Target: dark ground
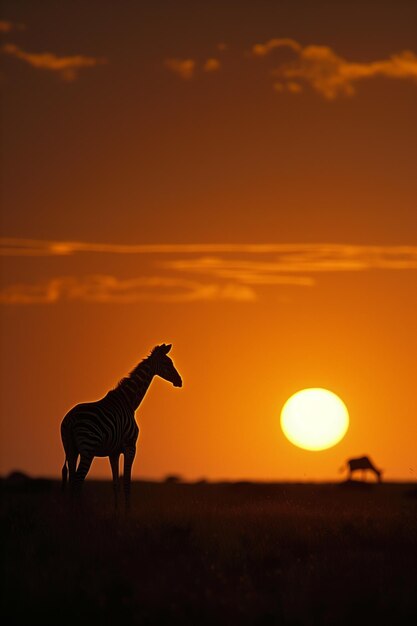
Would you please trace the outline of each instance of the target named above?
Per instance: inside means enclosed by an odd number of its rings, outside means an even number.
[[[356,483],[328,484],[230,484],[134,483],[131,518],[114,515],[111,483],[89,481],[85,485],[83,509],[72,511],[57,484],[46,481],[2,481],[3,579],[2,615],[4,624],[78,625],[81,620],[96,624],[191,624],[195,625],[274,624],[360,625],[365,624],[414,624],[417,617],[417,485],[398,484],[364,485]]]

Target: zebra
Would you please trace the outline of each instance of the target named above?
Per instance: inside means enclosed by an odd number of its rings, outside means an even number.
[[[379,483],[382,481],[382,470],[376,468],[372,461],[366,456],[362,457],[347,459],[346,464],[348,471],[348,480],[351,480],[353,471],[362,470],[362,478],[365,479],[366,474],[366,470],[372,471],[375,475]],[[343,471],[344,467],[340,470]]]
[[[62,471],[62,487],[64,491],[69,470],[69,481],[72,493],[79,492],[89,470],[94,457],[109,457],[112,473],[115,505],[117,509],[119,488],[119,455],[124,454],[123,482],[126,510],[130,508],[130,493],[131,471],[136,452],[136,444],[139,434],[139,428],[135,419],[135,413],[155,375],[170,382],[176,387],[182,387],[182,379],[168,354],[173,344],[162,344],[155,347],[137,366],[100,400],[76,405],[64,417],[61,424],[61,438],[65,453],[65,459]],[[77,468],[78,455],[80,458]]]

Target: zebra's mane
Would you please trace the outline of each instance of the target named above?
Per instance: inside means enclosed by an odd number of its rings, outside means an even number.
[[[138,372],[141,368],[148,360],[152,353],[149,356],[143,359],[130,371],[128,375],[124,377],[120,380],[119,381],[114,389],[118,389],[122,386],[128,381],[134,379]]]
[[[144,364],[152,357],[158,356],[161,346],[155,346],[151,351],[148,356],[144,358],[130,371],[128,375],[122,378],[116,385],[115,389],[119,389],[122,385],[128,381],[133,379]]]

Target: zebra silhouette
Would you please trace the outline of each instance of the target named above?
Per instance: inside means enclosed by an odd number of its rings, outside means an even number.
[[[365,480],[367,470],[372,471],[375,475],[378,481],[381,482],[382,478],[382,470],[376,468],[372,461],[366,456],[362,457],[347,459],[346,464],[348,471],[348,479],[351,480],[353,472],[360,470],[362,471],[362,479]],[[343,471],[344,467],[340,470]]]
[[[148,357],[144,359],[124,378],[100,400],[76,405],[66,414],[61,423],[61,437],[65,453],[65,460],[62,470],[62,486],[65,490],[68,471],[70,486],[73,492],[78,492],[89,470],[94,457],[109,457],[113,479],[115,504],[117,508],[119,488],[119,455],[124,454],[123,482],[126,508],[130,505],[131,468],[135,457],[139,428],[135,419],[135,412],[138,408],[155,375],[169,381],[176,387],[182,387],[182,380],[168,354],[172,345],[162,344],[154,348]]]

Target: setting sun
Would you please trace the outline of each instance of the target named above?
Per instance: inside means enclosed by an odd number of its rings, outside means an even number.
[[[291,396],[284,405],[281,414],[281,427],[288,440],[298,447],[315,451],[327,449],[338,443],[345,435],[349,425],[349,416],[347,408],[341,399],[333,392],[320,388],[303,389]]]

